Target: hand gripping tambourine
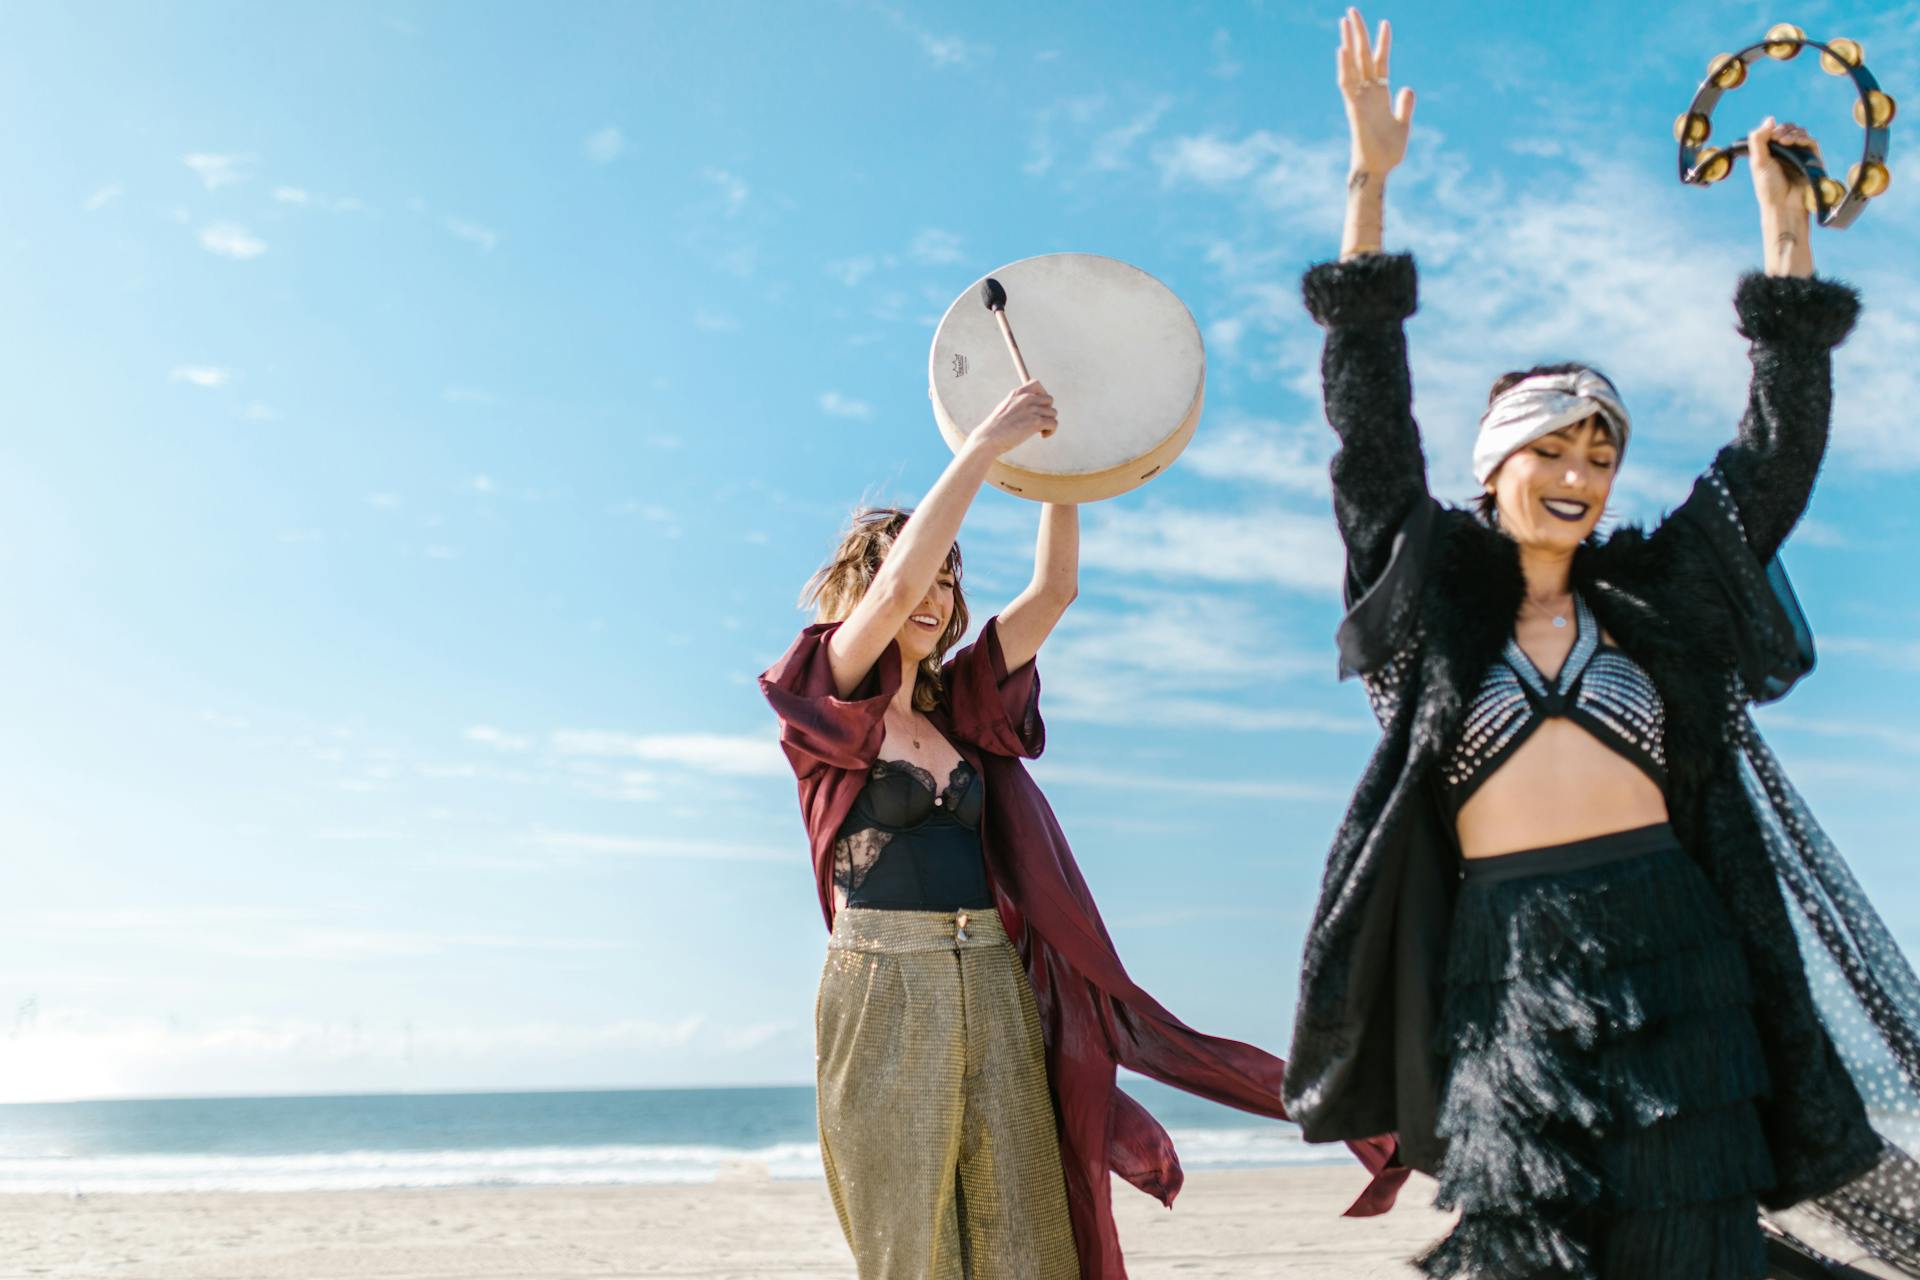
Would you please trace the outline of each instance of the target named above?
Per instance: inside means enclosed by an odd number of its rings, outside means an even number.
[[[1000,268],[958,297],[935,330],[930,359],[930,394],[936,425],[954,450],[1030,372],[1044,383],[1058,410],[1058,428],[1049,436],[1029,439],[1003,455],[988,477],[993,484],[1018,496],[1044,502],[1085,503],[1128,492],[1169,466],[1192,437],[1202,409],[1205,363],[1201,335],[1189,311],[1165,285],[1134,266],[1095,254],[1061,253],[1029,258]]]
[[[1889,127],[1898,109],[1894,99],[1883,91],[1864,64],[1862,47],[1855,41],[1843,37],[1824,43],[1807,39],[1800,27],[1783,22],[1770,28],[1763,40],[1737,53],[1715,56],[1688,110],[1676,119],[1674,132],[1679,145],[1679,172],[1682,182],[1707,186],[1729,176],[1734,160],[1748,151],[1745,138],[1719,149],[1708,144],[1712,111],[1723,94],[1744,84],[1749,66],[1763,56],[1784,62],[1797,56],[1805,46],[1819,50],[1821,67],[1831,75],[1849,77],[1860,96],[1852,114],[1866,134],[1861,159],[1850,168],[1845,185],[1828,174],[1810,148],[1771,145],[1773,155],[1808,178],[1809,199],[1821,225],[1844,229],[1859,215],[1868,200],[1886,191],[1891,178],[1886,162],[1889,143]]]

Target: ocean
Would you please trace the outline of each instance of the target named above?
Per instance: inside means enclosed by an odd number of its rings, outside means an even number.
[[[705,1182],[728,1176],[821,1177],[811,1087],[142,1100],[0,1105],[0,1193],[353,1190],[409,1187],[621,1185]],[[1351,1158],[1342,1147],[1308,1147],[1292,1125],[1252,1117],[1150,1082],[1129,1080],[1125,1086],[1170,1130],[1188,1170],[1340,1162]]]

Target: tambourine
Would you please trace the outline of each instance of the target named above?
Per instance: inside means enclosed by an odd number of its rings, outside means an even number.
[[[1084,503],[1124,494],[1164,471],[1191,440],[1201,414],[1205,377],[1204,346],[1190,311],[1165,284],[1128,263],[1092,254],[1058,252],[1007,264],[968,288],[949,308],[936,329],[930,355],[929,388],[936,425],[955,451],[1030,369],[1051,395],[1058,413],[1057,430],[1025,441],[1000,457],[988,480],[1008,493],[1043,502]]]
[[[1819,50],[1821,67],[1830,75],[1850,77],[1860,97],[1852,113],[1866,134],[1860,161],[1851,167],[1844,185],[1827,173],[1811,148],[1770,144],[1771,154],[1807,178],[1809,204],[1821,225],[1840,229],[1852,224],[1870,199],[1886,191],[1891,179],[1886,162],[1890,125],[1898,109],[1895,100],[1883,91],[1865,64],[1861,45],[1843,37],[1824,43],[1808,39],[1800,27],[1784,22],[1769,29],[1763,40],[1736,53],[1715,56],[1688,109],[1675,120],[1674,133],[1679,145],[1679,176],[1683,182],[1702,186],[1719,182],[1730,174],[1734,160],[1749,150],[1744,138],[1722,149],[1707,145],[1713,109],[1723,94],[1745,83],[1749,66],[1763,56],[1780,61],[1791,60],[1808,46]]]

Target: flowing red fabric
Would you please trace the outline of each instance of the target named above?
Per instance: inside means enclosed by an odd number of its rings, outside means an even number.
[[[1009,674],[997,639],[997,619],[944,667],[945,700],[931,718],[987,784],[982,840],[1000,916],[1021,954],[1041,1015],[1075,1238],[1084,1280],[1124,1280],[1126,1273],[1112,1217],[1110,1171],[1170,1206],[1184,1179],[1171,1139],[1148,1112],[1115,1084],[1117,1065],[1238,1109],[1286,1120],[1279,1101],[1283,1061],[1249,1045],[1196,1032],[1178,1020],[1127,976],[1052,810],[1020,761],[1040,755],[1045,733],[1038,711],[1039,678],[1033,662]],[[884,710],[900,686],[898,647],[891,646],[850,698],[837,697],[826,646],[838,623],[810,625],[759,682],[781,722],[781,744],[796,773],[823,913],[831,929],[833,909],[832,861],[835,838],[882,747]],[[1397,1164],[1392,1136],[1347,1144],[1374,1178],[1346,1216],[1370,1216],[1390,1209],[1409,1171]]]

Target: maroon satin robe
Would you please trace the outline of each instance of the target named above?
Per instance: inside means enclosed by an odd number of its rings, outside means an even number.
[[[997,638],[997,619],[944,667],[945,700],[931,720],[986,782],[982,842],[1000,916],[1022,957],[1039,1009],[1059,1126],[1061,1154],[1083,1280],[1124,1280],[1125,1270],[1111,1211],[1109,1170],[1170,1206],[1184,1179],[1171,1139],[1147,1111],[1115,1084],[1117,1065],[1241,1110],[1281,1119],[1282,1060],[1244,1043],[1204,1035],[1184,1025],[1127,976],[1053,812],[1020,760],[1039,756],[1044,746],[1035,663],[1009,674]],[[882,747],[884,712],[902,680],[898,650],[891,645],[850,698],[838,698],[826,648],[836,623],[810,625],[759,683],[781,721],[781,744],[796,773],[823,914],[832,927],[834,840]],[[1386,1136],[1348,1144],[1375,1178],[1346,1214],[1364,1217],[1390,1208],[1408,1171],[1394,1162],[1395,1142]]]

